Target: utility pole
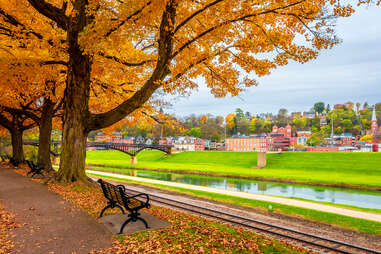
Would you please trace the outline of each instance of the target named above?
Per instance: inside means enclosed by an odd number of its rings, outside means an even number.
[[[224,141],[226,145],[226,124],[225,122],[224,129]]]

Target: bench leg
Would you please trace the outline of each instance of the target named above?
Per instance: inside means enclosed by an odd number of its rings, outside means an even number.
[[[122,212],[124,215],[125,213],[122,207],[116,204],[111,205],[110,203],[109,205],[108,205],[104,208],[103,209],[100,214],[99,218],[101,218],[106,210],[110,208],[115,208],[115,207],[119,208]]]
[[[135,219],[142,221],[144,224],[146,228],[150,228],[149,227],[146,221],[146,220],[140,217],[139,217]]]
[[[132,217],[130,218],[124,222],[121,228],[119,233],[117,234],[123,234],[124,227],[130,222],[132,221],[135,222],[138,220],[142,221],[144,224],[146,229],[150,228],[149,227],[147,223],[143,218],[139,217]]]
[[[117,234],[123,234],[123,230],[126,225],[131,221],[134,219],[130,218],[124,222],[121,228],[119,233]]]

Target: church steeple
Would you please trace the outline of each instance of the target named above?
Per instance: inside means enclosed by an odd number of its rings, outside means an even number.
[[[377,121],[376,117],[376,113],[375,106],[373,107],[372,120],[370,121]]]
[[[371,133],[374,134],[378,127],[377,119],[376,114],[375,106],[374,105],[372,114],[371,127]]]

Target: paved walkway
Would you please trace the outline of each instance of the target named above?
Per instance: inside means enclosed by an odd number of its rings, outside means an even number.
[[[0,201],[7,210],[15,216],[16,222],[22,227],[13,230],[15,246],[14,253],[59,253],[89,253],[90,250],[111,247],[112,239],[111,233],[107,231],[103,225],[98,223],[87,214],[76,209],[56,194],[48,190],[47,186],[31,181],[7,168],[0,168]]]
[[[228,195],[238,197],[257,200],[267,201],[286,205],[295,206],[338,214],[352,217],[376,221],[381,222],[381,214],[372,213],[360,211],[316,203],[305,201],[295,200],[286,198],[276,197],[265,195],[248,193],[228,190],[193,185],[171,182],[143,178],[123,175],[119,174],[104,172],[90,170],[86,170],[87,173],[89,173],[106,176],[116,177],[124,179],[137,181],[164,185],[183,188],[215,193]]]

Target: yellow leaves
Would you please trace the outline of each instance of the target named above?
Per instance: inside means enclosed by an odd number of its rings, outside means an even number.
[[[205,115],[202,115],[200,119],[201,123],[204,124],[205,124],[208,119],[209,118]]]
[[[162,207],[153,206],[145,211],[162,220],[168,221],[171,225],[167,228],[156,230],[147,231],[115,237],[111,248],[105,249],[93,250],[91,254],[114,253],[223,253],[300,253],[304,250],[300,248],[278,242],[258,235],[252,232],[222,224],[203,218]],[[57,193],[70,202],[75,206],[80,208],[93,216],[97,216],[106,204],[106,200],[101,192],[100,188],[91,187],[81,184],[73,184],[64,186],[57,184],[50,184],[48,188]],[[107,213],[120,213],[119,209],[109,209]]]
[[[342,6],[336,5],[334,8],[334,15],[336,16],[347,17],[351,16],[354,12],[354,10],[351,5]]]
[[[12,240],[11,239],[11,235],[10,231],[19,226],[15,223],[15,219],[13,215],[6,211],[2,205],[0,203],[0,253],[11,253],[13,252],[14,244]]]
[[[234,126],[234,122],[235,114],[233,113],[228,114],[225,118],[225,121],[229,128],[233,128]]]
[[[261,1],[254,4],[253,1],[207,0],[194,1],[190,0],[174,1],[175,14],[171,15],[175,20],[162,19],[168,1],[158,0],[127,0],[121,1],[95,0],[90,2],[85,14],[91,17],[91,22],[79,34],[79,43],[83,52],[92,58],[90,102],[93,112],[103,112],[115,107],[141,89],[146,82],[151,79],[156,68],[155,87],[161,87],[163,92],[174,94],[186,94],[193,89],[197,89],[196,78],[203,77],[214,96],[221,97],[228,95],[236,96],[246,87],[257,85],[255,76],[269,75],[271,70],[279,66],[288,64],[290,59],[302,63],[309,61],[317,57],[319,51],[336,45],[340,41],[334,36],[334,31],[325,20],[330,16],[349,17],[354,11],[350,5],[340,6],[337,0],[275,1]],[[27,62],[40,59],[68,60],[67,34],[57,27],[53,21],[41,15],[24,0],[0,0],[0,7],[20,21],[24,26],[11,26],[4,15],[0,15],[0,24],[12,31],[13,35],[0,37],[1,58],[12,56],[25,66]],[[29,75],[21,76],[15,69],[12,74],[15,81],[19,81],[42,85],[44,78],[58,80],[62,92],[66,76],[61,68],[58,72],[53,71],[57,66],[43,68],[30,66],[27,73],[37,73],[36,77]],[[166,52],[161,52],[160,59],[168,59],[167,64],[157,66],[159,57],[159,44],[170,40],[171,45],[166,45]],[[81,14],[74,10],[70,0],[66,12],[69,18]],[[164,35],[170,30],[169,36],[162,38],[160,29],[161,25],[166,27]],[[63,4],[62,0],[50,0],[52,4],[59,7]],[[171,72],[164,77],[156,78],[166,72],[167,66]],[[10,69],[9,65],[4,65],[4,70]],[[17,82],[12,82],[16,88]]]

